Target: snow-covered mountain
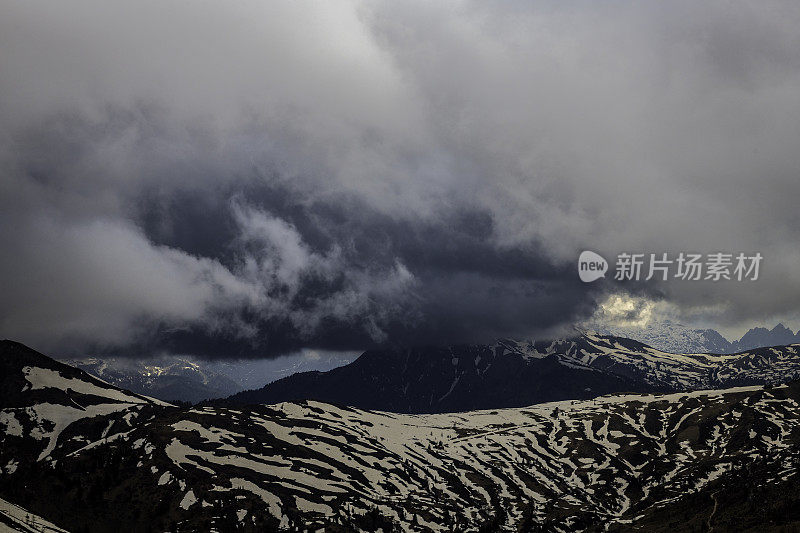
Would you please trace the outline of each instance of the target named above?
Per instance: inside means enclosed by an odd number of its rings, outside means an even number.
[[[321,355],[315,354],[314,358],[304,354],[268,359],[240,360],[205,360],[184,356],[164,356],[152,358],[141,358],[90,357],[79,359],[64,359],[63,362],[81,369],[116,386],[167,401],[181,401],[194,403],[213,398],[223,398],[249,388],[258,387],[297,372],[316,370],[325,371],[351,362],[355,357],[345,353],[326,353]]]
[[[151,359],[111,358],[90,358],[65,360],[65,362],[118,387],[155,397],[167,401],[186,401],[194,403],[207,399],[225,397],[242,390],[242,386],[226,376],[209,368],[203,362],[181,357],[163,357]]]
[[[523,342],[503,340],[491,345],[479,345],[375,351],[367,352],[351,364],[324,373],[314,372],[295,374],[257,390],[241,392],[226,400],[227,404],[273,403],[308,399],[355,406],[361,408],[413,413],[453,412],[487,408],[518,407],[543,402],[570,399],[588,399],[604,394],[619,392],[668,392],[756,384],[782,383],[800,376],[800,345],[758,349],[738,354],[673,354],[652,348],[638,341],[593,333],[586,333],[576,338],[549,342]]]
[[[660,350],[671,353],[711,353],[730,354],[764,347],[783,346],[800,342],[800,330],[796,334],[780,323],[771,329],[756,327],[749,330],[739,340],[729,341],[721,334],[713,329],[699,329],[666,320],[651,323],[644,327],[630,326],[620,326],[601,323],[587,323],[584,328],[603,334],[634,339]]]
[[[795,334],[781,323],[779,323],[771,330],[761,327],[751,328],[740,340],[733,343],[734,351],[743,351],[758,347],[771,346],[781,346],[796,343],[800,343],[800,330]]]
[[[154,408],[170,405],[164,402],[114,387],[78,369],[53,360],[18,343],[2,340],[0,350],[0,403],[3,407],[0,417],[4,435],[3,449],[8,461],[0,463],[2,471],[13,473],[19,464],[33,457],[40,461],[49,458],[56,449],[74,451],[97,439],[105,438],[114,426],[132,427],[133,421],[141,416],[152,415]],[[97,421],[107,421],[107,426],[99,427]]]
[[[601,334],[634,339],[662,351],[672,353],[732,353],[736,352],[735,344],[730,342],[718,332],[712,329],[700,329],[692,328],[682,324],[667,321],[652,323],[645,327],[625,326],[619,326],[595,323],[587,324],[586,328]],[[766,345],[754,345],[747,348],[761,347]]]
[[[173,407],[122,391],[16,344],[0,343],[3,387],[0,399],[0,499],[24,507],[25,512],[71,531],[369,531],[788,531],[799,524],[800,386],[750,386],[714,391],[691,391],[664,395],[632,394],[547,403],[520,408],[423,415],[407,415],[362,410],[312,401],[236,408],[208,406],[200,408]],[[517,347],[536,359],[541,353],[537,347]]]

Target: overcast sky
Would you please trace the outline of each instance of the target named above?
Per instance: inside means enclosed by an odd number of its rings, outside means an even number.
[[[732,332],[782,318],[795,329],[800,291],[800,31],[800,5],[793,1],[621,2],[103,2],[2,1],[0,25],[0,334],[48,351],[177,352],[214,356],[277,355],[304,348],[353,351],[384,343],[416,344],[486,341],[498,336],[539,337],[586,318],[611,293],[631,294],[669,310],[671,317]],[[576,272],[577,256],[585,248],[612,258],[620,252],[761,252],[764,257],[758,282],[581,283]]]

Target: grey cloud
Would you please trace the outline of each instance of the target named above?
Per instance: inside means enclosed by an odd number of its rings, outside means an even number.
[[[0,223],[2,298],[0,333],[38,345],[185,350],[212,354],[275,354],[307,347],[357,349],[381,342],[452,342],[542,334],[589,315],[606,292],[625,291],[671,302],[681,314],[732,324],[795,313],[800,287],[796,253],[799,156],[800,66],[797,60],[799,9],[788,2],[573,3],[337,3],[311,7],[298,3],[251,3],[190,5],[28,2],[8,5],[0,22]],[[765,258],[762,279],[755,284],[578,284],[573,263],[583,248],[600,252],[761,251]]]

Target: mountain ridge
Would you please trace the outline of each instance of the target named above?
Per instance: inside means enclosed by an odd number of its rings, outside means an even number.
[[[780,322],[771,329],[764,327],[755,327],[750,329],[738,340],[730,341],[717,331],[709,328],[703,329],[693,328],[667,320],[659,322],[655,322],[643,327],[623,326],[593,322],[587,323],[583,328],[603,334],[636,339],[660,350],[671,353],[711,353],[730,354],[763,347],[782,346],[800,342],[800,329],[796,334]]]
[[[328,372],[295,374],[254,390],[238,393],[224,400],[209,403],[238,405],[287,401],[314,400],[363,408],[412,413],[428,413],[462,411],[486,408],[520,407],[541,402],[571,399],[588,399],[605,394],[625,392],[671,392],[741,385],[781,383],[800,376],[800,346],[755,349],[733,354],[672,354],[655,349],[639,341],[587,332],[577,338],[544,342],[524,342],[501,340],[491,345],[471,345],[368,351],[352,363]]]

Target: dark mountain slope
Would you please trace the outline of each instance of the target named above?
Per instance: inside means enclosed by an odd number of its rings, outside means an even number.
[[[522,357],[507,356],[505,345],[491,346],[460,346],[449,348],[427,348],[366,353],[349,365],[326,372],[308,372],[281,379],[259,390],[239,393],[228,399],[234,403],[267,403],[307,399],[395,412],[452,412],[487,408],[516,407],[563,399],[583,399],[620,391],[650,391],[654,388],[624,376],[609,375],[587,367],[567,366],[561,363],[557,355],[545,356],[534,364]]]
[[[293,375],[256,390],[239,393],[218,404],[239,405],[311,399],[362,408],[411,413],[432,413],[521,406],[565,399],[586,399],[610,393],[629,392],[663,392],[717,388],[739,385],[781,383],[800,377],[800,346],[758,349],[731,355],[707,354],[669,354],[630,339],[587,333],[573,339],[536,343],[523,343],[505,340],[490,346],[463,346],[376,351],[367,352],[351,364],[324,373],[314,372]]]

